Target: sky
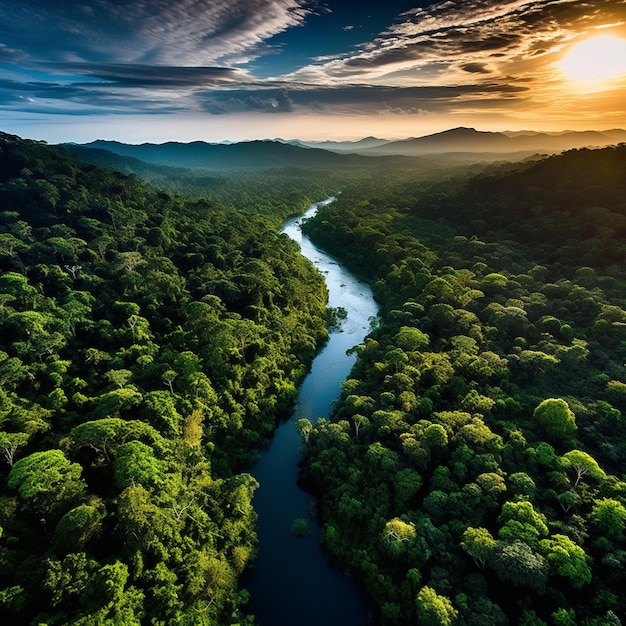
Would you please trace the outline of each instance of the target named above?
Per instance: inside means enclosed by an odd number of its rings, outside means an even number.
[[[0,0],[0,131],[52,143],[109,139],[131,143],[202,140],[214,142],[274,138],[313,140],[356,140],[370,135],[390,139],[422,136],[461,126],[493,131],[512,130],[549,131],[626,128],[626,0],[413,0],[25,0]]]

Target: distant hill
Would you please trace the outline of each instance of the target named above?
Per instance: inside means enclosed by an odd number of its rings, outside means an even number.
[[[488,153],[492,155],[516,154],[521,158],[537,152],[555,153],[574,148],[589,147],[602,147],[626,141],[626,131],[617,129],[605,132],[591,131],[569,131],[555,134],[526,131],[518,133],[493,132],[479,131],[473,128],[461,127],[422,137],[391,142],[359,151],[359,154],[376,155],[390,155],[423,156],[433,154],[460,153]]]
[[[190,143],[171,142],[160,144],[147,143],[138,145],[127,144],[115,141],[98,140],[79,147],[83,148],[106,150],[122,156],[137,159],[149,163],[178,167],[212,169],[253,168],[363,166],[374,165],[372,159],[365,155],[356,155],[338,154],[325,150],[300,146],[269,140],[244,142],[229,144],[215,144],[198,141]]]
[[[319,148],[331,151],[343,153],[355,153],[372,148],[375,148],[391,143],[387,140],[370,136],[357,141],[346,141],[342,142],[336,141],[321,141],[317,142],[311,141],[297,141],[297,144],[313,148]]]
[[[106,149],[96,148],[75,144],[63,144],[63,148],[86,162],[100,167],[113,169],[125,173],[133,173],[143,177],[155,171],[155,164],[150,164],[135,157],[125,156]],[[180,169],[167,166],[159,166],[159,169],[164,169],[176,171]]]

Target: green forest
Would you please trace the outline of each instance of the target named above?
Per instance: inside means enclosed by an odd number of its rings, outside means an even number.
[[[626,145],[596,151],[580,150],[526,164],[494,166],[488,174],[423,184],[404,177],[385,177],[344,188],[336,203],[323,207],[305,227],[310,236],[372,282],[382,307],[380,325],[356,351],[359,357],[332,420],[320,419],[307,434],[305,478],[320,500],[326,548],[361,580],[382,624],[570,626],[618,625],[626,618],[626,486],[623,462],[626,446]]]
[[[245,470],[255,450],[268,440],[276,424],[290,409],[299,383],[327,333],[326,291],[322,278],[277,227],[283,219],[304,209],[320,189],[284,188],[281,180],[264,181],[267,194],[248,185],[232,201],[187,198],[148,188],[136,178],[82,163],[62,150],[8,135],[0,136],[0,448],[2,452],[0,499],[0,619],[7,624],[233,624],[247,596],[237,581],[255,554],[255,514],[250,501],[257,484]]]
[[[297,389],[334,321],[323,279],[279,228],[282,221],[332,193],[338,197],[302,226],[311,239],[371,284],[381,308],[379,321],[363,343],[352,348],[358,359],[331,416],[297,423],[304,435],[301,482],[316,496],[324,546],[333,562],[360,581],[371,607],[371,623],[382,626],[617,626],[626,620],[626,248],[626,144],[599,150],[582,149],[520,163],[429,168],[423,159],[398,163],[373,160],[369,167],[269,169],[252,172],[184,171],[96,154],[101,166],[84,162],[88,155],[0,133],[0,621],[14,625],[254,625],[241,577],[255,563],[256,539],[252,499],[257,483],[246,471],[280,421],[290,415]]]

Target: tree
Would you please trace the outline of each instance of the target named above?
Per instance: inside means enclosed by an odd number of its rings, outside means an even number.
[[[165,390],[159,390],[146,393],[141,404],[141,418],[155,428],[164,435],[169,436],[180,434],[183,422],[183,419],[177,410],[175,397]]]
[[[90,504],[82,504],[68,511],[59,521],[54,532],[53,545],[59,553],[65,553],[84,550],[89,542],[97,538],[101,535],[106,512],[103,503],[98,500]]]
[[[405,352],[400,348],[394,348],[389,350],[385,356],[385,363],[389,364],[393,369],[394,372],[397,373],[401,371],[405,365],[409,363],[409,358]]]
[[[564,577],[569,579],[573,587],[578,588],[590,582],[592,577],[590,568],[587,563],[587,556],[582,548],[576,544],[568,537],[564,535],[556,534],[551,537],[540,541],[539,546],[553,574]]]
[[[573,435],[577,430],[574,413],[570,410],[569,406],[565,400],[558,398],[550,398],[541,402],[534,411],[533,416],[533,421],[537,423],[547,437],[553,441],[562,441]]]
[[[415,470],[409,467],[406,467],[398,472],[395,476],[393,482],[395,493],[395,502],[397,507],[400,511],[404,511],[411,507],[411,503],[420,489],[422,484],[422,480],[420,474]]]
[[[479,475],[476,479],[476,483],[478,484],[485,494],[489,496],[496,502],[501,495],[506,491],[506,485],[504,479],[500,475],[493,472],[487,472]]]
[[[493,399],[478,393],[475,389],[471,389],[461,401],[461,407],[462,409],[472,413],[480,413],[484,415],[490,412],[493,407],[496,403]]]
[[[576,477],[574,488],[578,486],[582,478],[587,475],[597,480],[605,479],[606,475],[592,456],[582,450],[572,450],[563,455],[562,459],[566,468],[570,468],[574,473]]]
[[[508,483],[510,487],[510,490],[514,496],[523,496],[532,501],[534,498],[536,491],[536,485],[532,478],[526,472],[516,472],[508,475]]]
[[[305,443],[308,443],[310,435],[313,429],[312,423],[306,418],[301,418],[297,420],[296,425],[298,431],[304,439]]]
[[[163,384],[167,386],[169,390],[172,395],[174,394],[173,383],[178,374],[174,370],[169,369],[162,374],[162,378]]]
[[[125,443],[117,448],[113,465],[114,478],[116,485],[121,491],[131,485],[140,484],[149,489],[163,486],[163,469],[162,464],[154,455],[153,448],[137,440]]]
[[[493,556],[496,545],[496,542],[486,528],[477,528],[469,527],[464,532],[462,536],[461,546],[464,551],[473,558],[479,568],[483,569],[487,561]]]
[[[105,418],[98,420],[85,422],[73,428],[67,438],[62,441],[64,448],[75,454],[82,449],[90,450],[94,458],[94,465],[104,463],[110,463],[118,448],[129,440],[141,440],[156,449],[163,449],[165,441],[155,429],[149,425],[138,420],[124,420],[120,418]]]
[[[79,464],[70,462],[60,449],[36,452],[16,462],[12,467],[6,483],[13,489],[17,489],[21,498],[32,506],[38,515],[46,517],[49,513],[53,516],[59,511],[67,508],[81,498],[86,490],[86,486],[81,476],[83,470]]]
[[[142,394],[135,390],[130,388],[120,388],[102,394],[95,399],[95,413],[97,417],[104,418],[111,416],[118,416],[121,411],[137,406],[142,400]]]
[[[525,500],[520,500],[516,502],[505,502],[502,508],[501,513],[498,519],[502,526],[499,532],[499,537],[507,541],[514,541],[517,539],[522,539],[530,543],[534,543],[539,537],[546,537],[548,534],[547,519],[544,515],[536,511],[531,503]]]
[[[406,522],[398,518],[394,518],[386,523],[382,535],[385,542],[391,545],[398,545],[405,542],[412,542],[417,536],[416,530],[414,525]]]
[[[0,450],[6,462],[11,466],[15,463],[15,456],[18,450],[27,444],[30,436],[28,433],[19,432],[17,433],[8,433],[0,431]]]
[[[430,341],[429,336],[416,328],[407,326],[402,326],[394,339],[395,344],[400,348],[405,351],[411,352],[416,351],[421,351],[429,345]]]
[[[369,425],[369,421],[367,417],[364,416],[357,413],[351,416],[351,419],[353,423],[355,432],[355,441],[359,441],[359,434],[361,427]]]
[[[614,541],[622,541],[624,538],[624,531],[626,524],[626,507],[620,502],[614,499],[608,498],[595,500],[590,519],[592,523],[603,536]]]
[[[140,617],[136,612],[137,604],[141,604],[142,596],[138,590],[126,587],[129,576],[128,566],[117,560],[113,563],[104,565],[90,578],[85,591],[85,599],[88,604],[89,611],[92,615],[93,624],[106,623],[128,624],[128,626],[140,626],[141,622]]]
[[[203,415],[201,410],[195,410],[184,420],[183,431],[183,439],[185,443],[191,447],[199,448],[201,444],[203,433]]]
[[[20,308],[27,309],[31,308],[39,296],[38,291],[34,286],[30,284],[27,277],[15,272],[4,272],[0,279],[0,292],[11,295],[15,298],[15,302]]]
[[[122,389],[127,383],[133,375],[130,370],[122,369],[116,370],[109,370],[104,376],[112,383],[117,386],[118,389]]]
[[[433,588],[426,586],[419,591],[416,597],[416,603],[419,621],[420,626],[450,626],[456,619],[458,612],[447,597],[439,595]]]
[[[548,570],[544,558],[535,552],[525,543],[521,541],[515,541],[511,543],[498,542],[497,548],[493,566],[499,578],[516,586],[527,586],[541,593],[545,588]]]
[[[98,568],[98,564],[96,560],[90,557],[83,551],[69,553],[60,560],[50,558],[45,561],[46,568],[43,583],[43,591],[49,595],[51,606],[58,607],[67,604],[78,603],[83,596],[90,579]]]
[[[445,428],[441,424],[433,423],[428,425],[424,431],[423,436],[424,441],[428,447],[429,450],[434,451],[440,451],[445,449],[448,444],[448,434]]]
[[[312,531],[311,523],[308,519],[304,518],[296,518],[292,523],[290,528],[292,533],[294,536],[302,538],[310,535]]]
[[[577,626],[577,622],[575,618],[575,612],[571,609],[561,608],[551,614],[554,626]]]

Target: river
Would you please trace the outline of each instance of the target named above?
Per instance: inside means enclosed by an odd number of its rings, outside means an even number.
[[[330,198],[321,203],[314,204],[300,217],[287,220],[281,230],[299,244],[303,255],[308,258],[325,277],[329,294],[329,306],[345,308],[347,315],[339,329],[330,333],[329,340],[315,358],[309,373],[301,385],[295,407],[290,419],[279,425],[269,446],[250,470],[260,485],[255,494],[253,503],[258,515],[259,554],[253,571],[246,585],[251,597],[248,609],[260,626],[366,626],[368,607],[354,580],[328,564],[328,558],[319,545],[321,533],[314,516],[314,497],[297,487],[298,465],[301,458],[301,440],[295,424],[298,418],[307,418],[312,421],[330,414],[333,401],[339,396],[341,382],[347,378],[356,358],[345,354],[348,349],[360,343],[370,330],[372,318],[378,314],[378,308],[369,287],[342,267],[337,261],[314,246],[298,227],[302,218],[313,217],[319,204],[331,203],[335,198]],[[311,534],[303,538],[295,537],[290,530],[293,520],[302,518],[309,519],[313,525]]]

